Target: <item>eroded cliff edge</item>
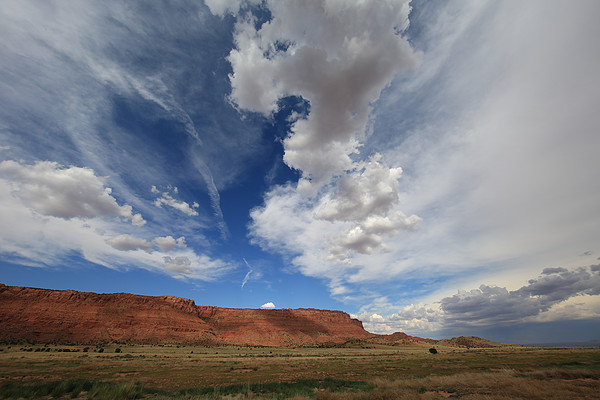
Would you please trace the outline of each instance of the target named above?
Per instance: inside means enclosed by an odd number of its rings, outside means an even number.
[[[159,344],[170,343],[216,345],[223,344],[265,346],[288,346],[330,344],[340,344],[350,340],[370,338],[376,336],[364,330],[362,323],[341,311],[306,309],[280,309],[274,310],[252,309],[235,309],[196,305],[193,300],[169,296],[145,296],[122,293],[110,294],[101,294],[68,290],[54,290],[0,285],[0,342],[65,343],[92,344],[110,342],[118,342],[142,344]]]

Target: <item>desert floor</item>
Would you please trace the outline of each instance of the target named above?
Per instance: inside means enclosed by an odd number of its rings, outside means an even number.
[[[438,354],[431,354],[428,346],[379,346],[347,348],[311,348],[203,347],[168,345],[161,346],[143,345],[66,346],[62,345],[14,345],[0,345],[0,398],[79,398],[115,399],[136,398],[168,399],[223,398],[411,399],[430,398],[499,399],[575,399],[600,398],[600,348],[539,348],[511,347],[480,349],[437,347]]]

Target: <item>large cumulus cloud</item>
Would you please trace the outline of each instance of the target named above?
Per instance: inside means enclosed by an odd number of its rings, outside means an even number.
[[[138,227],[146,223],[140,213],[133,215],[131,205],[119,205],[112,195],[112,189],[105,186],[106,178],[96,176],[92,169],[72,166],[64,167],[55,162],[37,162],[32,165],[23,164],[12,160],[0,161],[0,174],[9,179],[13,188],[13,194],[25,201],[34,209],[43,214],[67,219],[77,217],[84,218],[114,216],[130,220]]]
[[[308,2],[278,1],[266,2],[272,18],[257,28],[256,19],[251,15],[239,16],[235,36],[236,47],[228,57],[233,69],[231,77],[232,90],[231,99],[241,109],[268,114],[276,110],[278,100],[286,96],[299,95],[310,103],[310,115],[293,122],[290,134],[284,141],[286,165],[301,171],[304,178],[323,185],[334,174],[339,174],[352,167],[350,155],[356,151],[365,133],[372,102],[377,100],[382,90],[396,74],[416,67],[420,60],[400,33],[408,24],[408,1],[383,1],[374,3],[348,3],[318,0]]]
[[[294,258],[294,263],[304,272],[340,281],[340,264],[350,263],[353,254],[368,254],[385,249],[384,236],[391,236],[402,230],[415,228],[420,220],[417,216],[408,217],[399,210],[398,183],[402,169],[388,166],[379,153],[364,159],[360,154],[361,143],[368,134],[372,104],[396,75],[414,69],[419,63],[419,56],[401,34],[408,25],[409,6],[407,1],[384,1],[373,3],[312,0],[307,2],[269,1],[265,3],[271,19],[259,22],[256,16],[244,8],[248,3],[208,1],[209,5],[215,14],[233,13],[237,18],[234,40],[236,45],[227,58],[232,67],[230,100],[239,110],[257,112],[269,116],[278,109],[278,101],[288,96],[301,96],[308,104],[309,112],[304,115],[293,115],[289,134],[283,139],[284,161],[288,167],[300,171],[301,177],[296,186],[276,187],[266,194],[264,206],[252,210],[251,236],[265,248],[274,249]],[[280,214],[276,208],[289,210],[283,219],[273,220],[272,216]],[[288,227],[296,227],[300,230],[292,238]]]

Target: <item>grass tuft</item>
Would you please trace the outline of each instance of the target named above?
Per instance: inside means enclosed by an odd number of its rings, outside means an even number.
[[[250,383],[216,387],[188,389],[179,391],[179,395],[186,398],[205,397],[203,398],[217,399],[225,397],[234,397],[238,395],[245,397],[257,396],[281,399],[286,399],[296,397],[315,398],[316,393],[327,392],[366,392],[374,389],[375,385],[370,383],[359,381],[350,381],[327,378],[322,380],[312,379],[301,380],[294,382],[274,382],[250,384]]]
[[[83,393],[87,393],[86,398],[93,399],[121,400],[137,399],[144,396],[144,392],[141,385],[127,382],[119,384],[86,380],[73,379],[30,385],[19,385],[12,383],[8,383],[0,386],[0,398],[5,399],[36,399],[42,397],[60,398],[65,397],[75,398]]]

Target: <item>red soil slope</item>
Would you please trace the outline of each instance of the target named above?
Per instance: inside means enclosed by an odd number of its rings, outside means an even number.
[[[408,335],[402,332],[396,332],[389,335],[377,335],[379,337],[369,340],[373,342],[386,344],[386,342],[390,343],[403,345],[408,344],[434,344],[439,341],[431,339],[417,337]]]
[[[361,322],[340,311],[305,309],[283,309],[275,310],[222,308],[196,305],[192,300],[169,296],[153,297],[121,293],[115,294],[98,294],[68,290],[63,291],[7,286],[0,284],[0,342],[69,343],[86,344],[108,342],[201,344],[211,345],[222,344],[276,346],[314,345],[327,343],[339,344],[351,339],[361,339],[376,336],[364,330]]]

